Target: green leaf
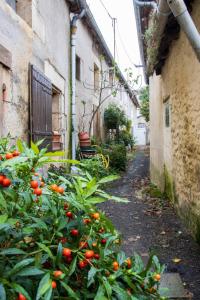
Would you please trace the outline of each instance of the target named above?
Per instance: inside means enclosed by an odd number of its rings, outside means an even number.
[[[52,295],[52,287],[50,287],[47,291],[44,296],[44,300],[51,300],[52,298],[51,299]]]
[[[20,152],[24,152],[24,147],[22,142],[19,138],[16,143],[17,145],[17,147]]]
[[[120,252],[119,252],[117,256],[117,260],[119,264],[119,265],[123,264],[126,259],[126,256],[124,252],[122,251]]]
[[[74,272],[76,268],[77,260],[77,255],[73,260],[71,264],[69,269],[69,273],[68,276],[70,277]]]
[[[110,298],[112,294],[112,288],[110,284],[107,279],[108,278],[103,277],[103,283],[107,294],[109,299],[110,299]]]
[[[107,298],[105,296],[105,291],[104,286],[100,285],[97,291],[97,293],[94,299],[95,300],[107,300]]]
[[[98,184],[102,184],[106,183],[111,182],[120,178],[118,175],[110,175],[108,176],[107,176],[98,181]]]
[[[0,299],[2,300],[6,300],[6,294],[4,286],[1,284],[0,285]]]
[[[7,204],[4,198],[4,197],[0,191],[0,206],[1,206],[5,209],[7,209]]]
[[[41,296],[45,294],[51,287],[52,280],[50,278],[50,274],[48,273],[44,275],[40,281],[37,292],[36,299],[37,300],[41,299]]]
[[[61,284],[68,293],[71,298],[76,300],[80,300],[80,299],[76,294],[70,287],[70,285],[69,287],[66,283],[62,282],[61,283]]]
[[[26,276],[24,277],[29,276],[35,276],[44,274],[44,271],[37,269],[39,268],[33,267],[29,267],[25,268],[16,274],[19,276],[23,277]]]
[[[87,287],[88,287],[94,282],[94,278],[98,270],[94,267],[91,267],[90,271],[88,273],[88,282]]]
[[[26,266],[29,265],[34,262],[34,258],[29,258],[31,259],[25,259],[18,263],[8,272],[8,276],[11,276],[16,274],[17,273]]]
[[[0,255],[23,255],[27,253],[22,250],[17,248],[7,248],[9,249],[2,250],[0,253]]]
[[[0,224],[5,223],[7,221],[8,217],[8,215],[6,214],[2,215],[0,217]]]
[[[38,146],[32,141],[31,142],[31,148],[36,155],[38,155],[40,151],[39,150]]]
[[[6,168],[7,167],[13,167],[18,164],[21,164],[27,161],[27,157],[24,157],[19,156],[15,157],[11,159],[3,161],[1,164],[2,169]]]
[[[104,202],[107,200],[105,198],[97,197],[90,197],[92,198],[88,198],[85,200],[85,204],[92,205],[93,205]]]
[[[48,254],[50,258],[54,259],[54,257],[50,249],[45,245],[41,243],[37,243],[39,247],[43,250]]]
[[[65,152],[63,151],[57,151],[53,152],[49,152],[45,153],[44,157],[45,156],[49,157],[64,156],[65,154]]]
[[[117,295],[119,300],[129,300],[130,298],[126,291],[120,287],[116,284],[115,283],[112,287],[112,288]]]
[[[114,196],[112,196],[111,195],[110,200],[116,201],[114,202],[128,203],[130,202],[128,199]]]
[[[61,261],[62,257],[62,247],[63,249],[62,244],[63,243],[59,243],[57,253],[56,259],[56,263],[58,266]]]
[[[25,296],[27,300],[32,300],[27,291],[20,285],[16,283],[11,283],[11,287],[18,293],[20,293],[24,296]]]

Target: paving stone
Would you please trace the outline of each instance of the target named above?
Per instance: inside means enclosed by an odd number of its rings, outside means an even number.
[[[187,291],[184,287],[181,279],[179,274],[177,273],[166,273],[162,275],[162,281],[161,279],[160,289],[161,295],[169,298],[170,299],[192,299],[192,294]]]

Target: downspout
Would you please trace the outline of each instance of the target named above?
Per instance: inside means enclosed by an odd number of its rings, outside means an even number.
[[[72,159],[75,160],[76,158],[76,39],[77,25],[77,21],[83,17],[85,13],[85,9],[83,9],[79,15],[75,15],[72,19],[71,24],[71,72],[72,92],[71,107],[72,121]]]
[[[183,0],[167,0],[169,6],[173,14],[177,20],[180,26],[186,35],[191,45],[194,50],[198,60],[200,61],[200,35],[191,17]]]
[[[151,1],[146,2],[142,2],[138,0],[133,0],[133,1],[137,6],[142,7],[148,6],[154,8],[155,8],[155,4],[156,6],[158,21],[159,26],[157,34],[160,38],[161,37],[165,28],[165,26],[167,22],[169,14],[172,12],[175,17],[181,28],[185,33],[192,47],[193,48],[198,59],[200,62],[200,35],[191,17],[183,0],[160,0],[158,5],[158,7],[155,1],[153,5]]]

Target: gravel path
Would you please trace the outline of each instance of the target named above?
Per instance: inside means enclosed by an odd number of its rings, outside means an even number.
[[[147,259],[148,253],[153,250],[158,256],[161,262],[167,265],[167,272],[177,272],[179,273],[186,288],[194,294],[194,300],[200,300],[200,247],[192,238],[166,199],[163,200],[161,205],[161,200],[150,197],[141,193],[141,190],[149,185],[149,156],[148,151],[141,150],[136,153],[135,158],[129,164],[126,173],[117,181],[113,183],[109,190],[112,194],[128,198],[131,201],[127,204],[109,202],[100,205],[101,209],[110,217],[117,228],[121,232],[123,239],[123,249],[129,256],[134,252],[140,253],[144,259]],[[179,263],[173,261],[174,257],[180,259]]]

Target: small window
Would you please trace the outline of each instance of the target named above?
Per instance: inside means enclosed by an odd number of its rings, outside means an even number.
[[[170,106],[168,101],[166,104],[165,102],[165,127],[170,127]]]
[[[110,69],[109,72],[109,85],[112,86],[113,84],[113,69]]]
[[[95,63],[94,66],[94,90],[97,91],[98,91],[99,87],[99,82],[100,78],[99,74],[100,76],[99,71],[99,69],[97,65]]]
[[[53,133],[52,148],[53,151],[62,150],[62,144],[61,127],[61,119],[60,106],[60,102],[61,92],[54,86],[53,85],[52,102],[52,129]]]
[[[16,12],[16,4],[17,0],[6,0],[6,1]]]
[[[81,61],[80,57],[76,55],[76,79],[80,81],[81,81]]]
[[[138,128],[145,128],[145,123],[138,123]]]

